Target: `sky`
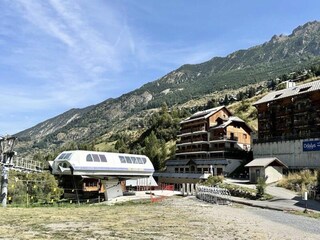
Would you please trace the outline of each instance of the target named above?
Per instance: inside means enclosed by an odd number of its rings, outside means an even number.
[[[275,34],[290,34],[294,28],[309,21],[319,20],[320,0],[270,0],[266,1],[246,0],[203,0],[199,1],[183,0],[72,0],[0,0],[0,135],[14,134],[60,114],[73,108],[80,108],[99,103],[109,98],[115,98],[138,88],[144,84],[158,79],[184,64],[194,64],[206,61],[216,56],[225,56],[239,49],[244,49],[267,42]]]

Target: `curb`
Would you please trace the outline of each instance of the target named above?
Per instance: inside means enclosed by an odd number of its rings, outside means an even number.
[[[251,207],[255,207],[259,208],[272,210],[286,212],[295,211],[299,211],[299,210],[287,208],[275,207],[268,206],[266,205],[261,205],[257,204],[244,201],[232,199],[228,199],[232,202],[234,202],[240,204],[246,205]]]

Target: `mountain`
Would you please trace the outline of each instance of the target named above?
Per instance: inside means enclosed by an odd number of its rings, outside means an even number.
[[[155,108],[159,108],[164,101],[169,106],[182,104],[192,99],[204,97],[204,95],[224,90],[232,90],[278,77],[296,70],[305,68],[320,62],[320,22],[314,21],[298,27],[289,35],[274,35],[269,42],[244,50],[240,50],[223,57],[215,57],[210,60],[200,64],[186,64],[155,81],[147,83],[140,88],[115,99],[109,99],[96,105],[81,109],[72,109],[58,116],[43,122],[31,128],[16,134],[20,141],[20,148],[25,151],[34,148],[50,148],[71,141],[89,142],[105,134],[128,126],[128,118],[138,126],[143,125],[143,119]]]

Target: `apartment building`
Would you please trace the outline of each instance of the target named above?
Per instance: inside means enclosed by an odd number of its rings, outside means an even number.
[[[153,174],[159,178],[159,182],[166,183],[196,183],[201,179],[205,179],[210,175],[228,175],[238,167],[243,160],[247,158],[251,148],[251,128],[241,119],[235,116],[225,107],[222,106],[198,112],[194,114],[180,123],[181,129],[178,136],[180,139],[176,145],[176,154],[175,159],[166,161],[166,171]]]
[[[309,168],[314,169],[320,167],[320,80],[311,82],[270,93],[253,104],[257,108],[258,114],[258,131],[257,138],[253,140],[253,153],[255,158],[273,157],[277,157],[287,165],[289,169],[298,169]]]

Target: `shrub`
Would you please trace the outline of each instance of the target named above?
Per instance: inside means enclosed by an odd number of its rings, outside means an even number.
[[[217,175],[219,176],[209,176],[207,180],[205,181],[204,185],[209,186],[215,186],[222,183],[224,179],[225,178],[221,175]]]
[[[240,186],[238,185],[224,183],[218,186],[224,188],[228,189],[231,195],[232,196],[245,198],[250,199],[256,199],[256,190],[254,189],[249,188]]]
[[[278,186],[283,187],[287,189],[292,190],[297,192],[301,192],[302,189],[310,189],[311,187],[316,185],[317,177],[316,179],[316,174],[313,173],[309,170],[305,170],[298,172],[294,173],[290,173],[282,179],[279,181]]]
[[[256,189],[257,191],[257,198],[260,198],[264,197],[265,194],[266,182],[265,178],[259,177],[257,181]]]

